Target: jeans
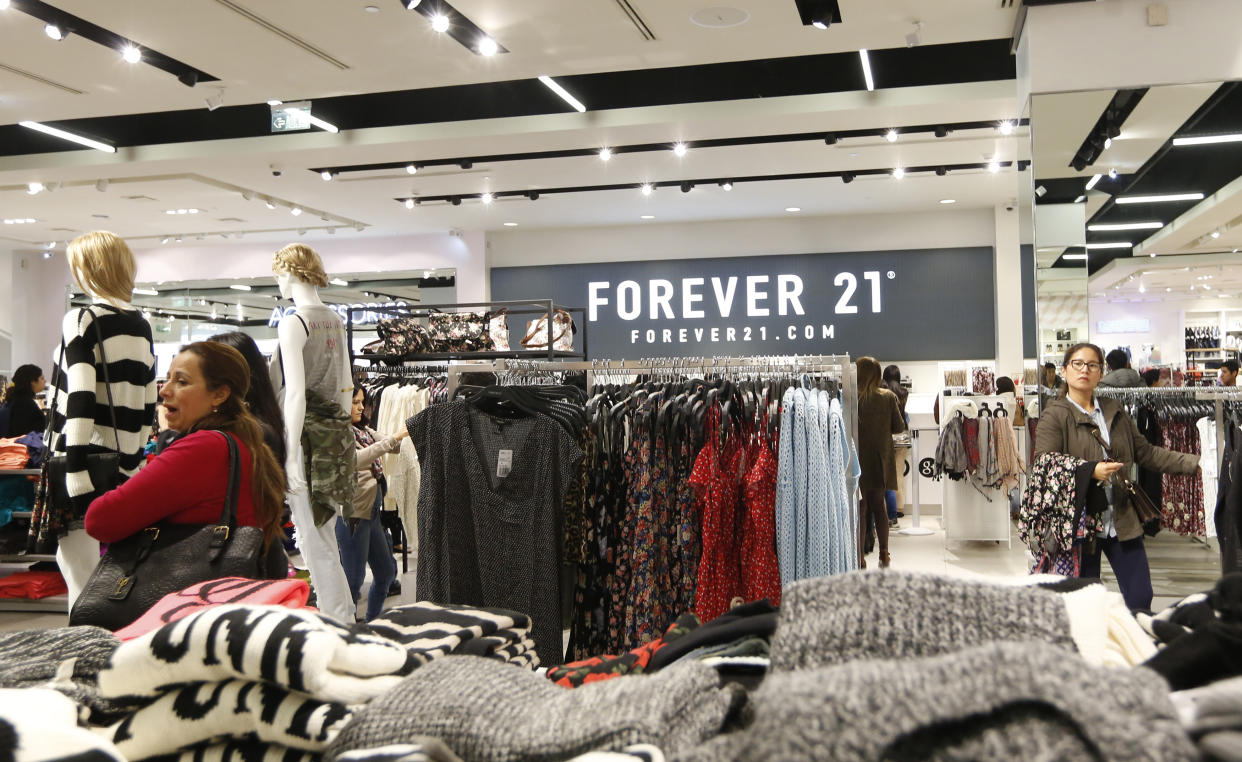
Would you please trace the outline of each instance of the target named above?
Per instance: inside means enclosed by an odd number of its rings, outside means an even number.
[[[1096,538],[1097,550],[1090,554],[1083,552],[1079,576],[1083,578],[1099,578],[1101,569],[1101,551],[1107,557],[1117,579],[1119,587],[1128,608],[1133,609],[1149,610],[1153,599],[1153,591],[1148,560],[1146,555],[1142,536],[1122,542],[1115,538]]]
[[[336,530],[341,560],[353,599],[358,600],[365,575],[366,566],[370,565],[373,581],[368,597],[366,620],[370,621],[382,612],[391,585],[397,574],[397,567],[383,530],[380,519],[380,512],[382,505],[382,493],[377,490],[376,500],[372,508],[372,518],[358,521],[356,529],[351,532],[348,523],[341,517],[337,517]]]
[[[896,520],[898,517],[897,492],[894,490],[885,490],[885,501],[887,509],[887,515],[890,520]]]

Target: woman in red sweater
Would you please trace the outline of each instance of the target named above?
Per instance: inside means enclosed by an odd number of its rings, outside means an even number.
[[[249,365],[236,349],[217,342],[198,342],[185,346],[170,364],[168,379],[159,393],[169,427],[183,434],[127,482],[95,499],[85,514],[86,533],[102,542],[117,542],[161,521],[201,525],[219,520],[225,502],[228,478],[228,447],[216,431],[228,432],[238,444],[242,469],[237,510],[238,525],[262,527],[269,542],[278,535],[285,490],[285,473],[264,441],[259,421],[246,409],[244,399],[250,383]]]

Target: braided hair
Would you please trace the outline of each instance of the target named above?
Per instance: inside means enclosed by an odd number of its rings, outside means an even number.
[[[305,244],[293,243],[282,248],[274,254],[272,268],[275,273],[289,273],[303,282],[323,288],[329,285],[325,269],[321,258],[315,250]]]

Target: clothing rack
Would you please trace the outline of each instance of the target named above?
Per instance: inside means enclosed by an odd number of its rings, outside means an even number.
[[[1098,387],[1095,391],[1096,395],[1135,403],[1145,398],[1168,399],[1180,398],[1214,402],[1214,416],[1216,424],[1216,450],[1218,457],[1224,452],[1224,402],[1229,401],[1242,401],[1242,387],[1164,387],[1142,388]]]

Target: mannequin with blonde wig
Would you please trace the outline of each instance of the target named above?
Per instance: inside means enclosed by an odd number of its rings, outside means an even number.
[[[353,387],[349,353],[344,328],[339,317],[324,305],[316,289],[329,285],[321,258],[311,247],[295,242],[274,253],[272,268],[283,299],[292,299],[296,310],[282,319],[278,327],[279,348],[272,362],[273,381],[283,409],[287,453],[285,467],[288,484],[288,497],[298,548],[308,567],[320,610],[341,621],[353,622],[358,610],[342,565],[334,522],[347,507],[339,502],[329,508],[335,515],[328,519],[324,514],[325,507],[308,472],[307,461],[315,457],[310,440],[303,437],[312,408],[337,406],[342,417],[342,441],[347,441],[350,459],[355,446],[349,424]],[[349,477],[355,478],[350,462]]]
[[[86,467],[88,455],[110,451],[119,452],[122,477],[134,476],[141,464],[143,449],[151,433],[157,395],[152,330],[140,311],[131,304],[137,268],[135,257],[123,239],[108,231],[93,231],[72,240],[67,247],[68,264],[75,283],[92,301],[86,308],[74,307],[65,315],[62,325],[62,341],[53,348],[53,370],[45,398],[56,403],[49,411],[49,450],[66,455],[65,486],[71,506],[54,506],[44,499],[33,518],[28,550],[42,554],[54,551],[69,590],[70,607],[99,560],[99,544],[81,528],[87,506],[101,492]],[[102,367],[105,356],[110,369],[106,386]]]

